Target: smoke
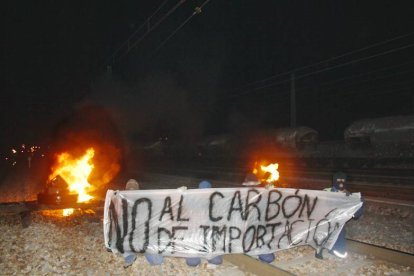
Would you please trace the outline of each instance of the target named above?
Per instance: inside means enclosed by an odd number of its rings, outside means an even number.
[[[103,77],[94,84],[92,94],[88,96],[87,101],[96,103],[103,106],[111,112],[125,139],[133,144],[148,143],[162,137],[167,137],[171,140],[185,142],[193,142],[197,140],[204,134],[206,122],[210,116],[211,107],[214,103],[217,89],[202,87],[194,88],[198,84],[179,83],[172,75],[160,74],[149,75],[138,83],[120,81],[109,75]]]

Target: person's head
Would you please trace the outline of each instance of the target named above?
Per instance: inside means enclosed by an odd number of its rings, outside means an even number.
[[[199,183],[199,187],[197,188],[201,189],[205,189],[213,187],[212,186],[210,182],[205,180],[204,180]]]
[[[333,187],[338,190],[343,191],[341,190],[345,190],[345,184],[347,180],[347,175],[345,173],[341,172],[338,172],[333,175]]]
[[[126,190],[139,190],[140,186],[139,188],[139,183],[134,179],[129,179],[126,184]]]

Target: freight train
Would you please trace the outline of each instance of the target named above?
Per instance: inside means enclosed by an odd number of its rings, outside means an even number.
[[[304,127],[257,130],[245,135],[224,134],[206,137],[195,144],[165,143],[157,143],[155,147],[147,148],[147,153],[165,157],[188,158],[210,161],[250,159],[261,158],[293,162],[304,166],[347,167],[359,168],[384,167],[414,167],[414,116],[391,117],[359,120],[354,122],[345,129],[343,140],[335,141],[320,141],[318,131],[309,127]]]

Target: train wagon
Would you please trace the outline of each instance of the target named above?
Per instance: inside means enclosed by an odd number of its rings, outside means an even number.
[[[404,144],[408,145],[410,144],[414,145],[414,115],[410,116],[399,116],[369,119],[364,119],[356,121],[344,130],[344,138],[347,143],[352,146],[363,145],[368,145],[377,146],[385,144]]]

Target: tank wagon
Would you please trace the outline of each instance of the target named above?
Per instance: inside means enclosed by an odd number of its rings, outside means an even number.
[[[264,157],[268,159],[274,159],[283,162],[292,162],[306,166],[345,167],[367,168],[375,166],[380,167],[388,166],[393,167],[409,164],[414,166],[414,116],[398,116],[392,117],[357,120],[344,129],[344,139],[335,141],[320,141],[318,130],[305,126],[290,128],[258,129],[245,134],[223,134],[205,137],[193,145],[186,144],[182,145],[172,143],[163,145],[168,149],[163,152],[174,158],[195,158],[207,160],[235,160]]]

